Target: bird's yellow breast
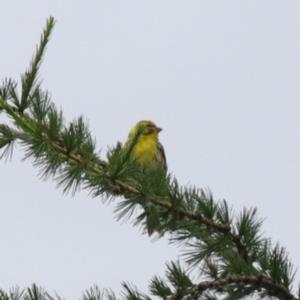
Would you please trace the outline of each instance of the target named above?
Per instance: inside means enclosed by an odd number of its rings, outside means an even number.
[[[142,164],[146,164],[145,165],[158,162],[157,161],[158,143],[158,139],[156,134],[147,134],[149,135],[141,136],[139,140],[139,141],[136,145],[133,150],[133,157],[134,159]]]

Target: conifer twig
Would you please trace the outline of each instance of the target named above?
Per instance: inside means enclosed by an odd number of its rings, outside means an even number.
[[[212,281],[205,281],[200,283],[193,287],[191,294],[194,299],[198,299],[201,294],[206,290],[216,290],[220,289],[225,288],[233,284],[240,286],[245,286],[250,285],[257,290],[265,289],[273,292],[273,296],[281,297],[278,299],[293,300],[300,300],[297,298],[284,286],[263,275],[254,276],[234,274],[230,274],[224,278],[220,278]]]

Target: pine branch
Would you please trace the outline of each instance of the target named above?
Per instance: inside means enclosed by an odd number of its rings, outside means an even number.
[[[30,67],[21,78],[22,88],[22,93],[20,101],[16,101],[19,99],[15,99],[14,103],[20,112],[23,112],[30,104],[31,99],[34,95],[31,95],[32,91],[35,92],[39,89],[39,84],[37,81],[38,73],[41,62],[52,31],[54,26],[54,18],[50,17],[47,22],[38,47],[30,65]]]
[[[172,211],[177,215],[178,219],[182,219],[184,217],[197,222],[222,233],[230,235],[233,240],[242,248],[237,237],[230,233],[231,227],[227,224],[219,223],[211,219],[205,217],[199,213],[195,213],[181,209],[174,208],[171,203],[171,199],[164,197],[157,197],[153,196],[151,201],[155,204]],[[65,158],[78,164],[83,168],[93,173],[98,176],[104,176],[105,172],[99,167],[94,165],[90,165],[83,162],[80,156],[75,154],[60,146],[58,142],[53,141],[46,135],[50,130],[45,124],[42,129],[42,136],[40,136],[41,142],[47,142],[52,149],[62,154]],[[25,114],[16,110],[11,106],[2,98],[0,98],[0,106],[14,119],[16,124],[25,130],[29,133],[39,126],[38,122]],[[125,194],[134,194],[133,197],[144,196],[140,190],[133,186],[121,180],[116,179],[113,183],[115,190],[120,191]],[[62,141],[62,136],[58,137],[58,141]],[[18,139],[22,139],[21,134]]]
[[[224,224],[205,217],[199,212],[195,213],[184,209],[174,207],[172,204],[172,199],[165,197],[158,197],[154,195],[147,201],[151,201],[154,204],[171,211],[176,218],[180,221],[184,218],[196,221],[201,224],[205,225],[209,228],[225,235],[234,242],[238,250],[245,259],[247,259],[247,252],[239,237],[233,233],[229,224]],[[77,164],[83,169],[97,176],[105,176],[105,171],[97,165],[91,165],[83,161],[80,156],[65,149],[56,141],[51,141],[46,133],[50,131],[48,127],[44,125],[42,133],[40,137],[41,143],[46,142],[54,150],[64,156],[67,160],[72,161]],[[18,125],[30,132],[34,126],[36,129],[39,125],[38,122],[22,113],[15,110],[0,98],[0,104],[7,113],[12,117]],[[127,195],[127,197],[134,198],[146,197],[143,192],[130,184],[116,178],[111,184],[112,190],[117,191],[122,194]],[[60,135],[57,140],[60,141],[63,139]],[[20,134],[18,138],[22,138]]]
[[[197,285],[193,288],[191,293],[192,299],[198,299],[203,292],[207,290],[219,290],[226,289],[228,286],[233,285],[237,287],[243,287],[250,286],[256,290],[260,292],[264,289],[271,291],[270,296],[273,296],[283,300],[295,300],[299,299],[292,294],[290,292],[287,288],[280,284],[263,275],[254,276],[240,275],[231,274],[223,278],[218,279],[213,281],[208,281],[202,282]]]

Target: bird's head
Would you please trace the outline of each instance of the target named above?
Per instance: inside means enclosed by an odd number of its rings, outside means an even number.
[[[158,136],[158,133],[162,130],[161,128],[157,126],[151,121],[145,120],[141,120],[143,121],[140,121],[130,130],[129,137],[132,138],[137,134],[139,133],[140,135],[145,137],[148,136]]]

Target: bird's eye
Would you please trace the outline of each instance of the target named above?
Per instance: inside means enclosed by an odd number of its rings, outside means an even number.
[[[153,126],[149,126],[145,128],[145,130],[144,134],[147,135],[152,133],[155,132],[155,128]]]

